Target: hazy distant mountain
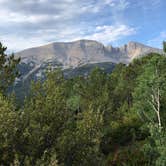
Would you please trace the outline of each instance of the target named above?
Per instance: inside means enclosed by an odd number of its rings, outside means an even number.
[[[104,46],[104,45],[96,41],[90,40],[80,40],[78,41],[65,43],[61,42],[49,44],[47,45],[34,48],[27,49],[16,54],[21,57],[22,57],[22,60],[27,63],[28,62],[35,62],[36,64],[40,64],[44,62],[48,62],[55,61],[55,60],[60,63],[66,68],[71,67],[75,67],[84,64],[90,63],[103,62],[110,61],[116,63],[122,62],[125,63],[129,63],[132,59],[144,54],[146,54],[152,52],[161,52],[161,50],[159,49],[154,48],[135,42],[130,42],[127,44],[121,47]]]
[[[37,77],[42,77],[42,74],[49,65],[53,68],[62,67],[63,69],[76,68],[89,64],[99,63],[106,62],[119,63],[121,62],[126,64],[130,62],[134,59],[152,52],[162,53],[162,50],[155,48],[150,47],[136,42],[131,42],[121,47],[105,46],[97,41],[89,40],[78,40],[80,41],[68,42],[58,42],[34,48],[27,49],[17,53],[16,55],[22,58],[22,63],[20,69],[23,74],[22,79],[24,80],[28,78],[29,76],[34,75]]]

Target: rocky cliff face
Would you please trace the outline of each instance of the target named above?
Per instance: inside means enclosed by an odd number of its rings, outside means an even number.
[[[64,43],[61,42],[49,44],[44,46],[33,48],[28,49],[17,53],[16,55],[22,58],[22,66],[21,70],[25,71],[24,72],[23,75],[24,79],[28,78],[30,75],[36,73],[36,76],[39,77],[41,76],[43,71],[49,66],[52,66],[52,68],[56,68],[56,67],[60,66],[64,69],[72,68],[76,68],[87,64],[96,63],[108,62],[117,63],[124,63],[128,64],[130,62],[134,59],[152,52],[158,53],[162,53],[162,50],[143,45],[143,44],[138,43],[134,42],[130,42],[127,44],[121,47],[105,46],[102,44],[96,41],[88,40],[79,40],[79,41]]]
[[[18,54],[16,55],[21,57],[23,62],[26,63],[33,62],[37,64],[38,65],[42,63],[47,62],[55,61],[55,60],[67,68],[70,67],[76,67],[83,64],[91,63],[106,62],[110,61],[116,63],[122,62],[123,63],[128,63],[134,59],[140,56],[148,53],[153,52],[161,53],[162,51],[159,49],[154,48],[138,43],[134,42],[130,42],[127,44],[121,47],[104,46],[104,45],[96,41],[86,40],[79,40],[79,41],[64,43],[54,43],[40,47],[32,48],[16,53]]]
[[[121,47],[120,46],[120,50],[122,54],[124,53],[129,59],[131,62],[134,58],[138,58],[140,56],[146,55],[146,54],[154,52],[155,53],[162,53],[162,50],[158,49],[143,45],[143,44],[135,42],[129,42],[128,44]]]

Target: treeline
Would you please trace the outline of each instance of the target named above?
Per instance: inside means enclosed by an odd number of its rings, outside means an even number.
[[[62,71],[56,70],[48,73],[45,81],[33,82],[31,88],[30,95],[26,97],[24,104],[20,106],[15,104],[15,98],[13,94],[5,94],[8,88],[20,74],[17,70],[17,65],[20,60],[13,57],[8,58],[5,53],[6,50],[1,43],[0,48],[0,113],[0,165],[8,166],[12,165],[17,166],[112,166],[166,166],[166,82],[166,57],[162,55],[152,53],[140,59],[136,59],[130,65],[118,64],[111,74],[107,74],[102,69],[96,68],[86,77],[79,76],[71,79],[65,79]]]

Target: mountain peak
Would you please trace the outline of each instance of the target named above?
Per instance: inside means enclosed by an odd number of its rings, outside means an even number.
[[[25,68],[22,70],[27,72],[23,74],[23,80],[28,79],[31,75],[35,75],[37,77],[42,75],[47,67],[50,66],[54,68],[60,67],[64,69],[71,68],[76,68],[87,64],[91,64],[107,62],[116,63],[123,63],[127,64],[130,63],[133,59],[152,52],[161,53],[162,53],[162,50],[153,48],[148,46],[146,46],[140,43],[132,41],[125,45],[121,47],[105,46],[103,44],[93,40],[88,40],[82,39],[84,40],[79,40],[71,42],[59,42],[53,43],[43,46],[27,49],[20,52],[15,55],[21,57],[22,61],[21,62],[23,68]]]
[[[60,63],[64,67],[66,68],[71,67],[76,67],[82,64],[93,63],[110,62],[117,63],[121,62],[123,63],[127,63],[131,62],[133,58],[137,58],[141,55],[149,54],[147,53],[154,52],[161,53],[162,51],[163,50],[153,48],[142,44],[137,42],[131,41],[127,44],[121,47],[104,46],[103,44],[99,42],[94,40],[90,40],[82,39],[83,40],[79,40],[71,42],[57,42],[43,46],[27,49],[16,54],[21,57],[23,62],[26,63],[34,62],[36,64],[42,64],[51,61]]]
[[[77,44],[90,43],[99,44],[103,44],[99,42],[94,40],[86,39],[79,39],[81,40],[77,40],[66,42],[56,42],[48,44],[49,45],[63,44]]]
[[[142,45],[144,44],[134,41],[129,41],[128,44],[138,44]]]

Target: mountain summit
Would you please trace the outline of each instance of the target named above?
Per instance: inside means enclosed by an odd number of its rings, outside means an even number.
[[[138,57],[152,52],[160,53],[163,51],[162,50],[154,48],[135,42],[130,42],[121,47],[104,46],[104,45],[96,41],[90,40],[77,40],[79,41],[69,42],[58,42],[50,44],[43,46],[27,49],[17,53],[18,54],[16,55],[21,57],[23,62],[26,63],[32,62],[36,64],[37,65],[47,62],[51,62],[55,61],[61,64],[64,68],[75,67],[85,64],[89,63],[110,62],[117,63],[121,62],[124,63],[128,63],[132,61],[133,59]]]
[[[162,53],[162,50],[155,48],[150,47],[136,42],[130,42],[121,47],[105,46],[101,43],[91,40],[79,40],[72,42],[58,42],[50,44],[43,46],[27,49],[17,53],[16,55],[22,58],[21,68],[23,80],[27,78],[34,73],[37,77],[40,77],[46,68],[50,66],[53,68],[62,67],[63,69],[76,68],[83,66],[87,64],[91,64],[107,62],[118,63],[123,63],[128,64],[134,59],[152,52],[158,53]]]

